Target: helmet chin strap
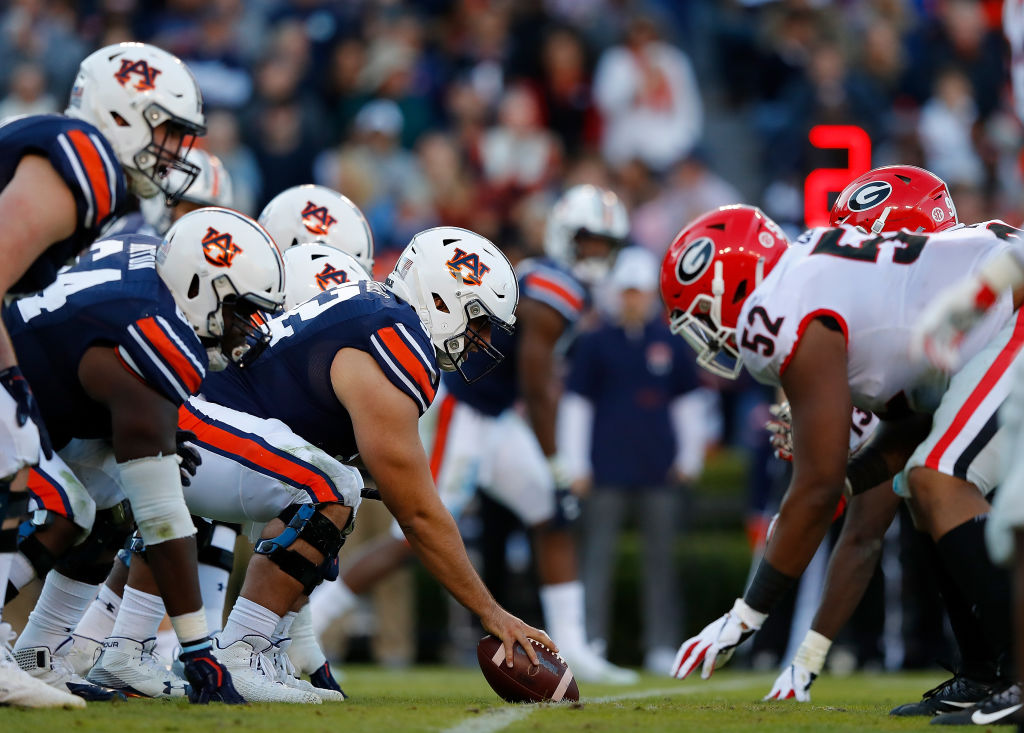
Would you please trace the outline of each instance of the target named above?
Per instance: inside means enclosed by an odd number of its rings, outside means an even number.
[[[892,206],[887,206],[876,220],[872,223],[871,232],[877,235],[883,231],[888,216],[892,210]]]

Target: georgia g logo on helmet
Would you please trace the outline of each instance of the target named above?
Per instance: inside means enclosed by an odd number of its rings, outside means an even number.
[[[113,76],[123,87],[129,82],[133,74],[141,77],[134,87],[137,91],[150,91],[155,89],[155,78],[162,73],[161,70],[151,67],[145,59],[134,61],[127,59],[120,59],[121,67]]]
[[[231,233],[221,233],[209,226],[207,231],[202,240],[202,244],[205,258],[209,263],[217,267],[230,267],[233,259],[243,251],[234,241]]]
[[[453,278],[458,281],[460,274],[464,283],[468,285],[480,285],[482,276],[489,271],[490,267],[480,262],[479,255],[475,253],[468,253],[461,249],[456,248],[451,258],[446,264]],[[461,271],[465,268],[466,272]]]
[[[890,183],[883,181],[874,181],[864,184],[858,188],[851,194],[848,205],[849,209],[856,212],[861,212],[879,205],[889,198],[892,193],[892,187]]]
[[[676,267],[676,276],[681,284],[687,285],[696,281],[707,271],[714,257],[715,249],[713,241],[707,237],[701,237],[688,244],[679,258]]]
[[[306,229],[313,234],[321,236],[326,236],[331,226],[337,222],[336,218],[330,215],[326,207],[319,206],[308,200],[301,214],[302,221]]]

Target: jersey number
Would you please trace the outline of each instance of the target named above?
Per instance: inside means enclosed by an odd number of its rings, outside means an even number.
[[[121,271],[117,268],[92,270],[61,273],[57,282],[35,295],[17,300],[17,306],[23,321],[27,322],[45,312],[54,312],[66,304],[67,297],[88,288],[121,279]]]
[[[769,358],[774,354],[775,348],[774,340],[767,335],[761,334],[750,336],[749,329],[745,329],[741,342],[741,346]],[[784,317],[772,320],[762,306],[755,306],[748,314],[747,321],[749,326],[753,326],[755,318],[759,318],[768,332],[773,336],[778,336]]]
[[[371,292],[386,293],[380,284],[372,282],[357,282],[327,290],[306,301],[285,314],[270,320],[267,324],[270,334],[270,346],[295,334],[296,328],[337,304],[345,301],[363,292]]]
[[[891,236],[877,236],[854,245],[841,245],[840,241],[844,233],[842,229],[832,229],[825,232],[814,247],[812,254],[826,254],[852,260],[877,262],[879,256],[881,242],[894,241],[902,244],[893,250],[893,262],[897,264],[911,264],[918,259],[928,239],[925,235],[911,234],[903,231]]]

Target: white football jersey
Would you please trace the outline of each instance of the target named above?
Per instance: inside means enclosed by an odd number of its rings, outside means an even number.
[[[902,395],[913,409],[928,412],[935,408],[949,378],[908,356],[913,326],[934,296],[981,266],[987,260],[1010,247],[1007,238],[1016,238],[1018,232],[1001,222],[989,222],[928,235],[903,232],[877,235],[850,227],[812,229],[803,234],[746,300],[736,329],[743,364],[759,382],[777,385],[806,327],[815,317],[830,316],[841,326],[847,341],[848,379],[855,407],[884,414],[893,399]],[[963,364],[991,339],[1012,313],[1011,295],[1006,292],[966,339],[962,350]]]

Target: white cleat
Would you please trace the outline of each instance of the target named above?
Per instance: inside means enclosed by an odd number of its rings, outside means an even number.
[[[616,666],[605,659],[586,646],[574,648],[562,644],[559,648],[559,654],[566,662],[578,680],[597,684],[626,685],[636,684],[639,680],[639,675],[633,670]]]
[[[300,678],[295,667],[291,661],[289,652],[291,639],[286,638],[275,644],[271,653],[271,657],[277,679],[288,687],[316,694],[323,702],[342,702],[346,700],[344,693],[335,690],[319,688],[307,681]]]
[[[91,682],[76,673],[60,650],[66,646],[70,646],[71,640],[70,635],[53,653],[47,646],[16,648],[13,652],[14,659],[23,670],[37,679],[56,689],[69,692],[88,701],[97,702],[109,701],[115,698],[124,699],[124,695]]]
[[[0,623],[0,705],[9,705],[32,708],[64,707],[79,708],[87,707],[85,700],[72,694],[68,691],[58,689],[31,675],[20,667],[14,657],[9,644],[15,635],[10,625],[6,623]]]
[[[247,635],[240,639],[222,648],[219,639],[215,639],[215,656],[229,671],[236,690],[247,702],[281,702],[305,704],[321,704],[322,700],[318,694],[288,686],[278,679],[273,662],[268,655],[273,653],[275,648],[267,638],[259,635]]]
[[[98,659],[103,650],[103,643],[88,637],[76,634],[71,634],[72,643],[66,653],[63,648],[57,651],[64,656],[68,664],[75,673],[83,677],[87,676],[89,672]]]
[[[181,698],[187,695],[187,682],[173,673],[154,652],[156,644],[156,638],[139,641],[123,637],[110,637],[104,643],[102,653],[88,675],[88,680],[133,696],[155,698]]]

